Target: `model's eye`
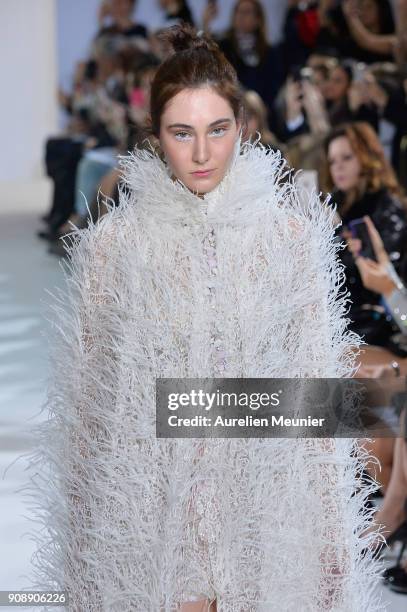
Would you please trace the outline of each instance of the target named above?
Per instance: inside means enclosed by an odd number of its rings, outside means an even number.
[[[212,134],[213,134],[216,136],[223,136],[227,129],[226,127],[217,127],[212,130]]]
[[[183,131],[180,131],[175,133],[175,138],[178,140],[186,140],[191,135],[187,132]]]

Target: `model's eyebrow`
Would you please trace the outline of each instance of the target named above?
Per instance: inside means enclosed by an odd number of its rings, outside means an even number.
[[[229,124],[233,121],[229,118],[222,118],[210,123],[208,127],[213,127],[219,124],[229,123]],[[194,129],[193,126],[186,124],[180,123],[176,123],[168,126],[168,128],[177,128],[190,129]]]

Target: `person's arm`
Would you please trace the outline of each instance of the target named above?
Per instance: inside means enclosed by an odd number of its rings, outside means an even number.
[[[393,53],[397,40],[396,34],[383,35],[370,32],[363,24],[358,15],[354,0],[345,0],[342,4],[344,14],[351,34],[359,46],[369,51],[385,55]]]

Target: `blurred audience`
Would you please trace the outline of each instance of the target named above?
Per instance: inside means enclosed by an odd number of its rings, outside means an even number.
[[[159,4],[164,11],[165,24],[167,28],[178,23],[183,22],[189,23],[190,25],[195,26],[191,11],[186,0],[159,0]]]
[[[122,46],[133,45],[143,50],[147,49],[146,41],[147,37],[147,29],[144,25],[136,23],[133,18],[136,0],[105,0],[101,2],[98,19],[99,19],[99,30],[96,36],[96,40],[101,37],[105,36],[114,37],[117,44]]]
[[[369,63],[381,61],[391,61],[393,56],[389,47],[378,44],[366,44],[366,38],[376,40],[381,37],[395,36],[395,27],[393,13],[389,0],[345,0],[338,2],[328,0],[324,3],[323,20],[317,42],[317,46],[324,49],[334,49],[338,51],[341,57],[347,58],[351,57],[358,61]]]
[[[283,52],[285,75],[286,76],[296,67],[305,65],[310,55],[315,48],[320,29],[320,10],[319,3],[315,1],[292,0],[288,0],[288,9],[286,16],[284,27],[283,46]]]

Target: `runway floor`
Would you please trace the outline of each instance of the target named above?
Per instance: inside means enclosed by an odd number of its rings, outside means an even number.
[[[49,195],[49,185],[45,180],[36,183],[0,186],[0,553],[0,590],[18,590],[30,585],[28,578],[31,571],[30,558],[34,550],[33,544],[25,533],[33,529],[30,514],[16,490],[25,484],[28,478],[26,461],[21,459],[15,463],[16,458],[31,448],[34,442],[30,433],[33,424],[46,416],[39,414],[45,395],[45,383],[48,373],[46,338],[49,324],[46,319],[49,315],[47,289],[51,291],[62,282],[62,272],[57,258],[47,254],[45,244],[35,236],[35,232],[42,227],[38,217],[47,210]],[[388,603],[387,612],[401,612],[407,610],[407,597],[395,594],[384,588],[382,592],[383,600]],[[2,607],[1,610],[15,610],[15,607]],[[24,608],[38,611],[38,607],[28,608]]]

